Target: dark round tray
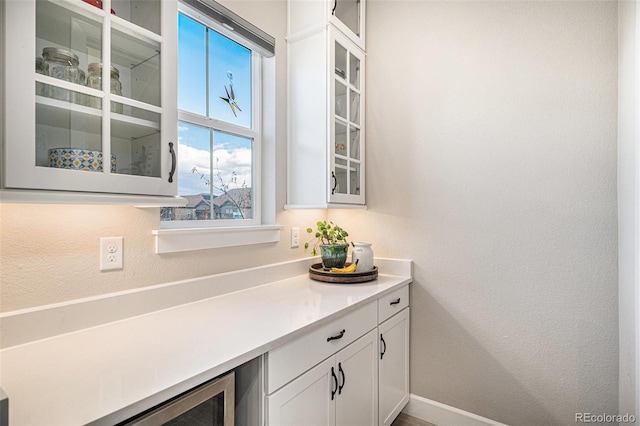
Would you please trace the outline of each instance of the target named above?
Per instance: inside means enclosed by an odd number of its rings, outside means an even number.
[[[360,283],[375,280],[378,275],[378,269],[375,265],[371,271],[348,273],[333,273],[324,269],[321,263],[317,263],[310,266],[309,271],[309,277],[315,280],[324,282],[345,284]],[[346,266],[350,265],[350,261],[344,265]]]

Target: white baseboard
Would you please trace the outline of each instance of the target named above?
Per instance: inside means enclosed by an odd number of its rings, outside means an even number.
[[[402,412],[406,414],[439,426],[449,426],[453,425],[460,426],[507,426],[505,424],[450,406],[412,394],[411,393],[409,402]]]

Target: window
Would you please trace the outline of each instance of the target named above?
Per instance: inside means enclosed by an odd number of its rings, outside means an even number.
[[[182,0],[179,7],[178,26],[178,127],[177,166],[178,194],[189,202],[183,207],[165,207],[160,210],[161,230],[155,232],[157,236],[169,235],[168,230],[208,228],[221,229],[243,227],[258,227],[264,231],[264,221],[263,134],[263,61],[273,56],[275,44],[272,38],[241,18],[211,0]],[[238,244],[217,242],[212,244],[199,244],[198,248],[221,247]],[[275,85],[274,61],[271,60],[267,73]],[[267,183],[268,191],[275,197],[275,182]],[[265,116],[275,121],[275,114],[268,112]],[[251,239],[243,238],[239,244],[248,244]],[[269,96],[273,99],[273,87],[268,87]],[[197,237],[202,242],[202,234]],[[260,238],[257,242],[267,242]]]
[[[261,87],[260,55],[245,45],[222,33],[230,31],[224,26],[184,6],[178,16],[178,194],[188,200],[187,206],[161,209],[162,222],[177,222],[188,221],[199,222],[193,226],[203,226],[202,221],[207,221],[207,225],[228,225],[229,221],[253,224],[259,223],[260,211],[260,176],[257,172],[260,161],[261,145],[260,125]]]

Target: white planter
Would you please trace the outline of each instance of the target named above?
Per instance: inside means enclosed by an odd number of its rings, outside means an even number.
[[[364,272],[372,270],[374,266],[374,256],[373,251],[371,247],[371,243],[365,242],[353,242],[354,248],[352,252],[352,263],[358,262],[356,270],[358,272]]]

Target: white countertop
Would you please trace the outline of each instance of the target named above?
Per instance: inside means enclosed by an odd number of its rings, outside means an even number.
[[[313,281],[305,274],[242,290],[107,323],[6,348],[0,351],[0,387],[9,395],[10,425],[46,425],[113,424],[221,374],[339,316],[351,311],[411,281],[410,273],[401,275],[380,275],[375,281],[353,285],[330,284]]]

